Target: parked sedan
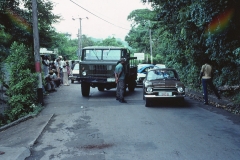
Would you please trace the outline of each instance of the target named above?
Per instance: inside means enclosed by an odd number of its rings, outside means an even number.
[[[79,63],[76,63],[74,66],[74,67],[72,71],[72,75],[69,76],[69,78],[71,81],[71,83],[75,83],[73,82],[76,81],[80,82],[79,71]]]
[[[153,69],[154,67],[154,65],[150,64],[146,64],[142,65],[140,66],[142,67],[138,66],[137,80],[136,81],[137,85],[142,85],[143,83],[143,81],[146,76],[146,74],[149,69]]]
[[[181,101],[182,102],[184,101],[185,93],[185,88],[184,84],[180,81],[178,74],[175,69],[165,68],[160,68],[156,69],[152,69],[148,71],[146,77],[143,82],[143,99],[146,101],[145,106],[147,107],[151,106],[151,102],[155,99],[168,98],[177,99]]]

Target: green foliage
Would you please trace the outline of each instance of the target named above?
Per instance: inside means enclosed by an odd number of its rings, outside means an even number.
[[[219,1],[203,0],[199,1],[181,0],[173,0],[169,1],[161,0],[151,0],[152,7],[152,11],[140,10],[133,11],[129,16],[129,20],[135,21],[132,24],[133,27],[126,38],[125,38],[129,45],[137,50],[147,53],[149,53],[149,41],[143,39],[150,39],[142,34],[143,24],[150,19],[150,26],[145,27],[145,30],[151,28],[152,32],[153,48],[153,52],[154,60],[158,61],[158,57],[164,61],[167,66],[177,69],[180,74],[181,80],[183,80],[187,86],[191,87],[196,85],[200,70],[204,57],[209,57],[214,68],[214,82],[217,86],[228,85],[235,85],[239,84],[240,72],[240,57],[239,59],[240,47],[240,23],[238,15],[240,14],[239,8],[240,6],[240,1],[231,0],[227,1]],[[223,16],[229,15],[228,20],[224,22]],[[221,25],[225,22],[225,26]],[[143,3],[147,1],[142,0]],[[216,28],[213,28],[215,24]]]
[[[238,91],[239,92],[235,94],[233,98],[233,101],[234,103],[239,105],[240,103],[240,92]]]
[[[0,63],[4,61],[8,53],[8,47],[7,49],[5,45],[10,41],[11,37],[12,36],[8,34],[4,31],[5,27],[4,26],[0,24]]]
[[[33,108],[29,107],[33,104],[37,104],[37,97],[36,93],[38,81],[37,75],[36,74],[31,72],[31,68],[33,67],[30,62],[30,57],[29,52],[23,44],[20,45],[16,43],[12,43],[14,44],[11,46],[10,54],[7,59],[7,62],[9,70],[10,75],[9,88],[6,93],[9,97],[8,100],[8,104],[11,108],[5,112],[8,118],[8,120],[12,121],[17,119],[28,114],[30,113],[28,112],[33,112]]]
[[[77,59],[77,53],[79,45],[79,40],[77,39],[70,39],[68,34],[60,33],[56,33],[54,37],[54,42],[55,42],[50,49],[51,50],[55,49],[53,48],[58,48],[58,54],[72,60]],[[123,47],[124,45],[125,44],[121,41],[113,37],[110,37],[102,40],[100,39],[95,39],[91,37],[87,37],[86,35],[82,35],[82,46],[83,48],[87,46],[119,46]]]
[[[4,40],[9,40],[5,43],[0,43],[0,52],[1,50],[1,44],[8,51],[13,42],[23,43],[25,45],[29,47],[33,47],[32,21],[33,23],[32,16],[32,0],[8,0],[0,3],[0,21],[2,26],[4,26],[4,33],[9,36]],[[47,0],[38,1],[38,20],[39,35],[40,47],[50,48],[54,42],[54,38],[55,32],[54,27],[53,29],[52,24],[58,21],[60,17],[52,13],[54,5],[51,1]],[[1,31],[1,25],[0,27],[0,33]],[[0,35],[1,37],[1,32]]]
[[[110,38],[107,38],[101,41],[96,42],[96,45],[99,46],[115,46],[124,47],[123,43],[119,41],[115,40],[117,39],[113,37],[112,38],[108,37]]]

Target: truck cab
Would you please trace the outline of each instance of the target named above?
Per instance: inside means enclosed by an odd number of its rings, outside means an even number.
[[[82,49],[81,58],[79,65],[79,75],[81,82],[82,96],[89,96],[90,91],[90,87],[94,88],[97,87],[99,91],[104,91],[105,89],[110,90],[108,89],[116,88],[115,77],[115,68],[118,62],[121,58],[125,58],[126,62],[124,66],[126,75],[125,83],[126,81],[126,87],[130,91],[134,91],[136,84],[137,72],[136,57],[130,57],[130,52],[127,48],[123,47],[103,46],[89,46],[91,47],[86,47]]]

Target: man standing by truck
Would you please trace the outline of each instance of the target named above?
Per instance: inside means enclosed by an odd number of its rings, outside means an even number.
[[[125,82],[125,69],[124,65],[125,61],[125,58],[121,58],[120,61],[120,63],[116,66],[115,71],[115,77],[117,85],[116,98],[116,100],[120,100],[118,101],[122,103],[126,103],[126,101],[124,99]]]

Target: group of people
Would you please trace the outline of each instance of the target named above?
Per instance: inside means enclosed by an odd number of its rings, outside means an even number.
[[[42,59],[42,68],[44,76],[45,81],[45,85],[43,88],[47,91],[56,91],[56,88],[60,86],[61,84],[65,86],[69,86],[70,85],[69,80],[69,75],[73,74],[72,73],[72,70],[68,60],[67,62],[65,57],[60,56],[53,61],[52,62],[49,56],[43,56]]]

